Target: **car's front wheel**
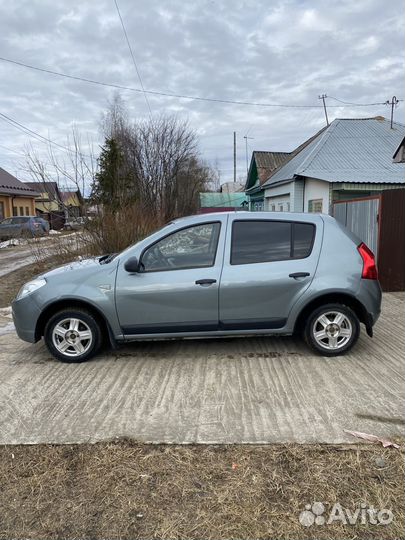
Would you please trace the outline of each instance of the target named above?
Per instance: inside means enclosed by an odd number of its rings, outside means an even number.
[[[68,308],[58,312],[51,317],[46,325],[44,334],[45,342],[51,354],[62,362],[75,363],[86,361],[96,354],[101,345],[102,337],[100,326],[93,314],[85,310],[74,308],[70,309]]]
[[[341,355],[349,351],[357,341],[360,333],[360,324],[357,316],[351,308],[342,304],[327,304],[316,309],[310,314],[307,320],[304,333],[305,340],[312,349],[324,356],[334,356]]]

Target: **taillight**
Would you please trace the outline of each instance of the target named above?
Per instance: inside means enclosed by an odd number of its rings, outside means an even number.
[[[378,280],[378,273],[377,269],[374,255],[372,251],[368,247],[365,243],[361,243],[357,248],[363,260],[363,264],[362,277],[363,279],[367,279]]]

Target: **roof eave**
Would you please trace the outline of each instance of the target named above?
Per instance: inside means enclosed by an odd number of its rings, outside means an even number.
[[[264,189],[268,189],[275,186],[281,185],[287,183],[289,183],[295,180],[299,179],[299,175],[294,175],[294,177],[292,178],[285,179],[279,180],[275,182],[271,182],[263,184],[262,188]]]

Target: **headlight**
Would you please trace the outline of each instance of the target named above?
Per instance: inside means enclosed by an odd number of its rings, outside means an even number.
[[[22,298],[30,294],[36,290],[40,288],[46,284],[46,279],[42,278],[41,278],[30,281],[23,285],[16,297],[17,300]]]

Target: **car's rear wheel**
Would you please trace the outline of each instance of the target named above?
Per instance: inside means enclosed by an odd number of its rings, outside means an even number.
[[[327,304],[316,309],[311,313],[307,320],[304,333],[305,339],[309,346],[314,350],[324,356],[336,356],[344,354],[350,350],[357,341],[360,333],[360,324],[357,316],[351,308],[345,305],[336,303],[337,304]]]
[[[96,318],[88,311],[76,308],[71,309],[67,308],[58,312],[52,316],[46,325],[44,335],[45,341],[49,350],[54,357],[63,362],[72,363],[79,363],[87,360],[96,354],[101,345],[102,337],[100,326]]]

